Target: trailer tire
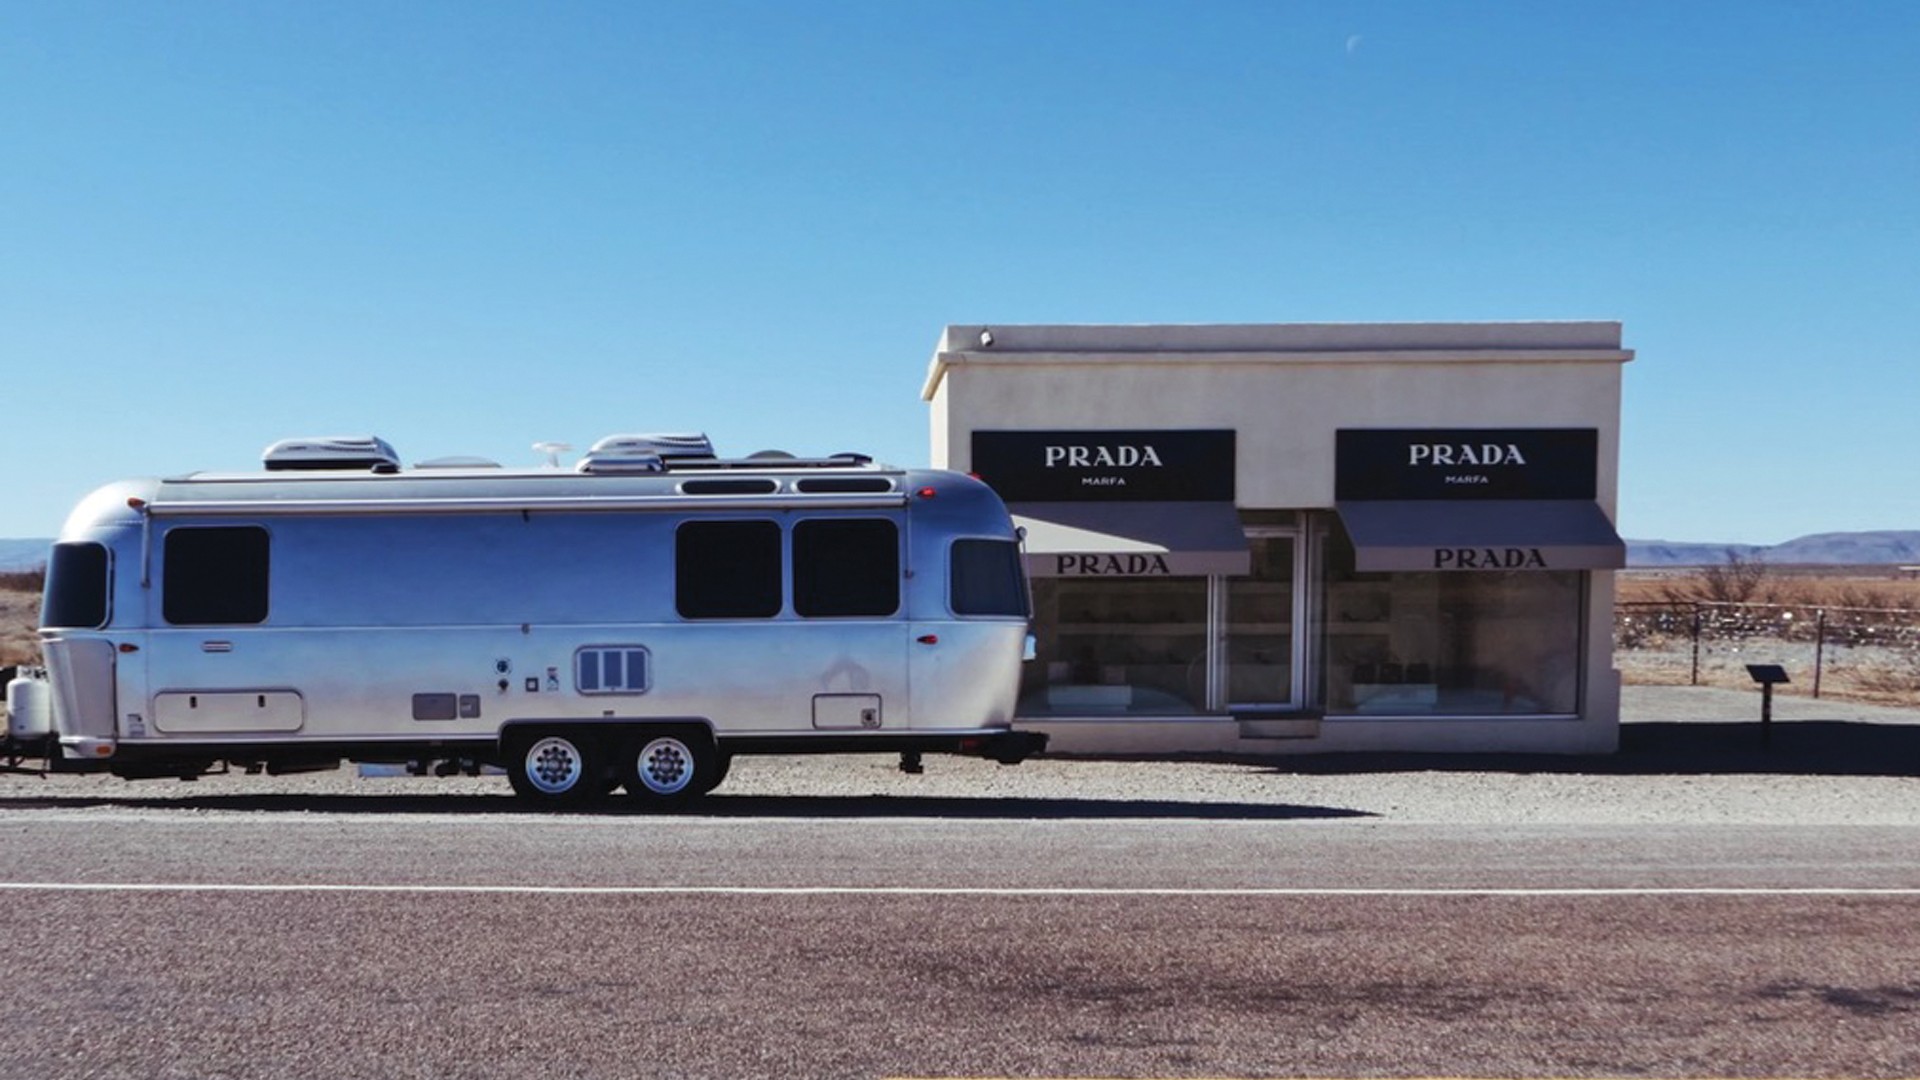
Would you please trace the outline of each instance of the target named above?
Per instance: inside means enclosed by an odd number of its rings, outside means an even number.
[[[716,786],[726,770],[722,757],[709,734],[703,729],[680,728],[656,729],[639,731],[627,742],[621,754],[621,779],[629,794],[652,804],[664,806],[680,804],[704,794]]]
[[[703,783],[700,790],[700,794],[705,794],[717,788],[725,779],[729,771],[733,758],[733,754],[722,751],[716,754],[716,764],[710,775]]]
[[[557,806],[578,804],[605,795],[606,762],[598,743],[579,732],[548,729],[513,738],[505,755],[510,784],[518,796],[546,805]]]

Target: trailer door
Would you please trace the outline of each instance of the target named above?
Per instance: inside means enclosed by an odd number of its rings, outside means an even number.
[[[913,632],[918,644],[913,654],[912,694],[920,704],[918,723],[924,727],[967,728],[1006,726],[1013,720],[1028,626],[1029,600],[1017,541],[1000,538],[956,538],[946,548],[945,585],[947,618],[919,622]]]
[[[680,647],[656,650],[661,707],[671,707],[693,680],[701,688],[686,710],[712,719],[723,732],[888,730],[905,727],[911,721],[907,695],[907,633],[902,604],[902,538],[898,522],[888,517],[847,513],[808,516],[784,530],[773,520],[741,518],[686,521],[676,529],[675,605],[687,624],[674,638]]]

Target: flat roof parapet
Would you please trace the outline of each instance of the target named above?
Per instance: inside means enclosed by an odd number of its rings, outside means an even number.
[[[1365,363],[1456,362],[1461,363],[1628,362],[1634,354],[1621,348],[1622,327],[1619,321],[1546,321],[1538,322],[1059,325],[952,324],[944,330],[923,390],[923,399],[932,400],[947,367],[958,364],[1069,363]]]

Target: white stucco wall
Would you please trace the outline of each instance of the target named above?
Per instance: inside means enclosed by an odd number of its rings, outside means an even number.
[[[972,343],[971,349],[944,349],[934,356],[925,396],[932,406],[933,464],[963,470],[970,466],[970,435],[975,429],[1232,428],[1239,432],[1236,486],[1241,506],[1303,509],[1333,506],[1335,431],[1341,428],[1426,427],[1591,427],[1600,431],[1598,501],[1610,516],[1616,511],[1621,366],[1632,354],[1621,350],[1618,323],[1520,323],[1381,326],[1157,327],[952,327],[942,344]],[[992,347],[977,345],[982,328],[993,333]],[[1073,351],[1071,345],[1084,340],[1099,351]],[[1233,351],[1210,347],[1225,340]]]
[[[1622,366],[1630,359],[1617,322],[1518,322],[1512,323],[1227,325],[1223,326],[950,326],[932,360],[922,397],[931,405],[931,459],[936,466],[967,470],[973,430],[1227,428],[1237,430],[1237,501],[1242,508],[1329,509],[1334,506],[1335,432],[1342,428],[1591,427],[1599,432],[1596,500],[1611,519],[1616,513]],[[1055,750],[1087,752],[1221,751],[1274,753],[1369,749],[1419,749],[1605,752],[1616,746],[1619,691],[1611,660],[1613,574],[1590,573],[1585,694],[1579,721],[1330,719],[1313,740],[1246,740],[1228,720],[1034,722],[1028,726],[1053,733]]]

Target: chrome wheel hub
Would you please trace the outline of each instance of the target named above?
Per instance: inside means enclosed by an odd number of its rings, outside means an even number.
[[[693,779],[694,756],[685,743],[676,738],[662,737],[649,741],[640,752],[638,763],[638,778],[649,792],[661,795],[677,794],[689,786]]]
[[[553,795],[565,794],[577,786],[582,778],[583,764],[582,756],[577,746],[569,740],[556,736],[549,736],[538,741],[529,748],[526,757],[526,775],[531,785],[544,794]]]

